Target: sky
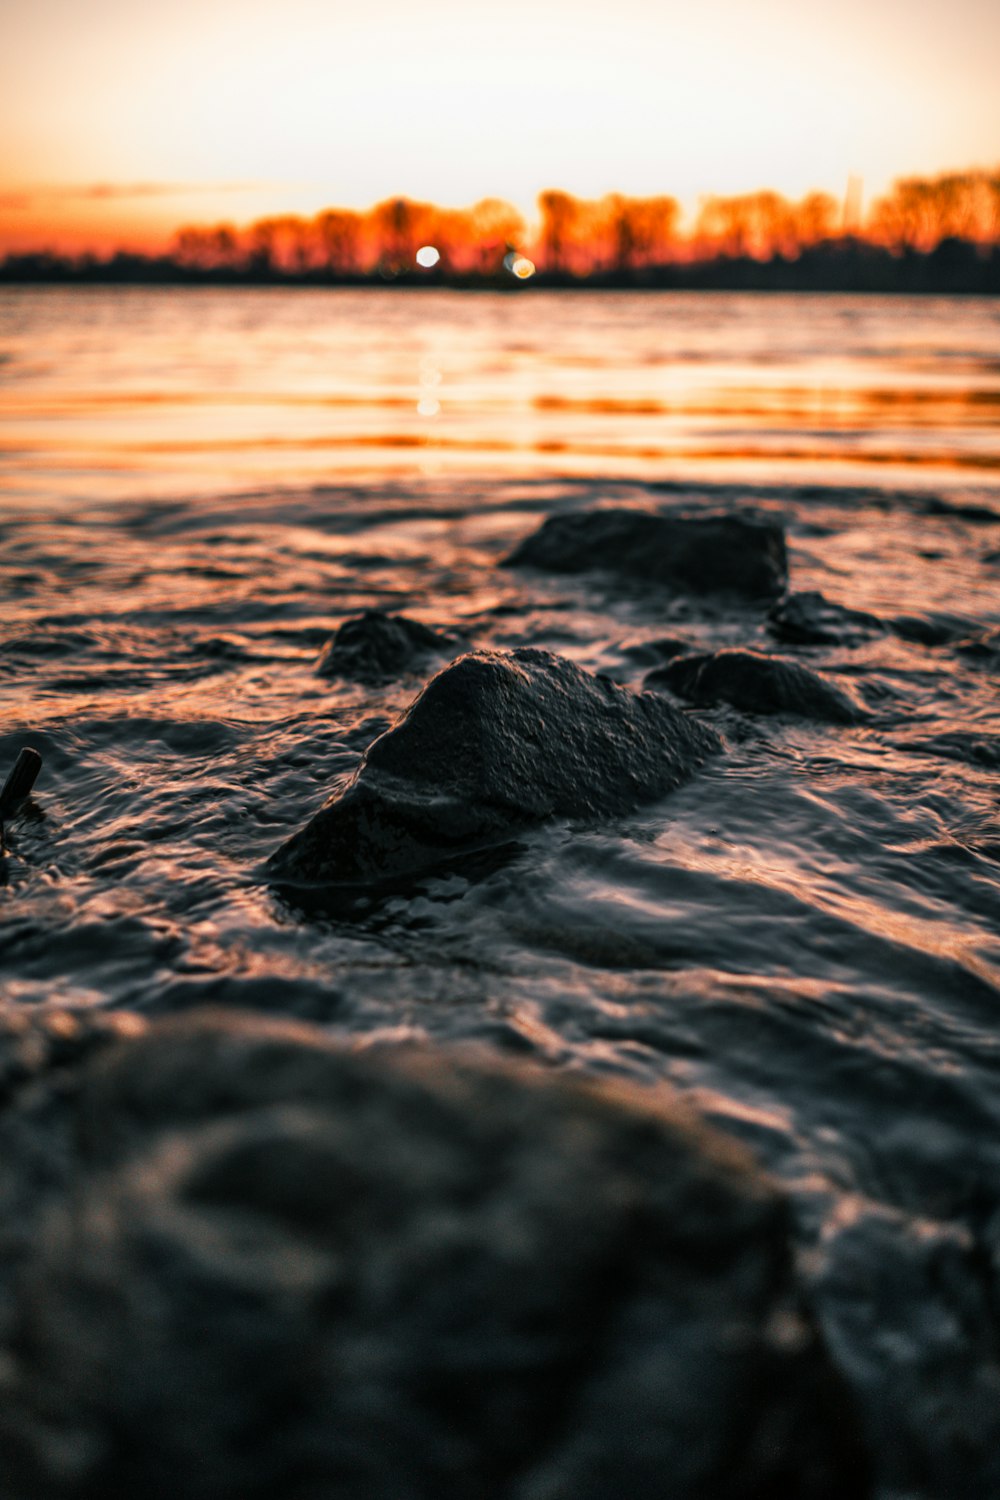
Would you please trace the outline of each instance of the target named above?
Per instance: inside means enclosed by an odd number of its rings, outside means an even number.
[[[899,176],[1000,164],[1000,2],[993,0],[666,0],[376,0],[5,0],[0,33],[0,249],[160,248],[180,223],[247,222],[266,213],[312,213],[331,205],[361,208],[395,194],[461,207],[488,195],[508,198],[531,218],[538,191],[555,186],[580,195],[671,193],[692,207],[700,195],[773,188],[793,198],[816,187],[842,196],[850,176],[861,177],[868,202]]]

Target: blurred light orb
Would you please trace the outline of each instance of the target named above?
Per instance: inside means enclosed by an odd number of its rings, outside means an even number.
[[[533,262],[526,257],[518,255],[514,258],[510,267],[512,274],[518,279],[523,280],[527,280],[535,274],[536,268]]]
[[[416,258],[417,264],[424,268],[428,269],[432,268],[438,264],[440,260],[440,253],[435,246],[425,245],[418,249],[416,253]]]
[[[417,410],[419,415],[425,417],[433,417],[439,414],[440,408],[440,403],[432,397],[424,397],[417,403]]]

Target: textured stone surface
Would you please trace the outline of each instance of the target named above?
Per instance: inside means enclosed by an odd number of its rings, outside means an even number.
[[[753,597],[781,594],[787,583],[787,558],[783,529],[776,523],[736,514],[666,515],[625,508],[587,511],[549,517],[537,532],[525,539],[505,561],[510,566],[527,566],[558,573],[604,571],[686,593],[732,592]]]
[[[681,657],[646,676],[646,688],[666,688],[698,704],[727,703],[743,711],[761,714],[784,714],[836,723],[855,723],[866,717],[867,710],[851,693],[796,662],[736,648]]]
[[[3,1494],[13,1500],[142,1496],[157,1500],[399,1500],[549,1500],[662,1496],[671,1500],[860,1500],[869,1490],[854,1415],[795,1289],[784,1200],[744,1153],[695,1122],[671,1095],[571,1079],[464,1055],[405,1049],[353,1055],[316,1030],[247,1017],[202,1015],[153,1027],[80,1062],[70,1087],[37,1088],[0,1115],[0,1209],[21,1219],[22,1242],[0,1241],[0,1284],[8,1313],[0,1324],[0,1456]],[[14,1193],[28,1138],[43,1146],[49,1172],[29,1196]]]
[[[360,615],[345,620],[324,648],[317,665],[319,675],[372,683],[423,670],[466,649],[469,644],[456,636],[436,631],[410,618],[377,610],[366,610]]]
[[[510,653],[478,652],[459,659],[430,682],[398,723],[371,745],[355,778],[273,855],[268,868],[275,880],[337,883],[368,882],[432,865],[448,855],[502,841],[528,826],[555,817],[594,821],[630,810],[669,792],[721,747],[717,737],[656,695],[633,693],[544,650],[526,649]]]

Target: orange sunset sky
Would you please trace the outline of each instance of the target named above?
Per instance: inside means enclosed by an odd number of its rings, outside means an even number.
[[[492,6],[463,0],[385,0],[369,5],[343,0],[12,0],[0,24],[0,250],[162,249],[181,222],[247,221],[268,213],[311,214],[330,204],[363,207],[395,193],[459,206],[492,194],[515,202],[531,219],[537,191],[553,185],[583,196],[669,192],[692,206],[700,193],[737,193],[767,186],[793,197],[815,187],[841,194],[850,174],[862,178],[869,201],[899,175],[1000,163],[1000,4],[995,0],[732,0],[613,0],[504,0]]]

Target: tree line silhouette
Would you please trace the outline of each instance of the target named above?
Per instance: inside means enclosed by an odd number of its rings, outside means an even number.
[[[502,285],[532,276],[545,285],[716,286],[829,289],[1000,291],[1000,169],[944,173],[934,177],[901,179],[858,223],[830,194],[814,192],[793,203],[774,191],[703,198],[692,223],[684,226],[680,203],[671,196],[631,197],[615,193],[591,201],[554,189],[539,194],[537,225],[529,226],[514,206],[492,197],[462,210],[397,197],[377,204],[367,212],[332,207],[310,218],[288,215],[265,217],[241,229],[229,224],[186,226],[177,232],[168,255],[152,257],[118,253],[104,260],[85,256],[73,260],[45,254],[10,256],[0,265],[2,278],[238,282],[370,283]],[[439,256],[432,268],[418,266],[417,250],[432,245]]]

